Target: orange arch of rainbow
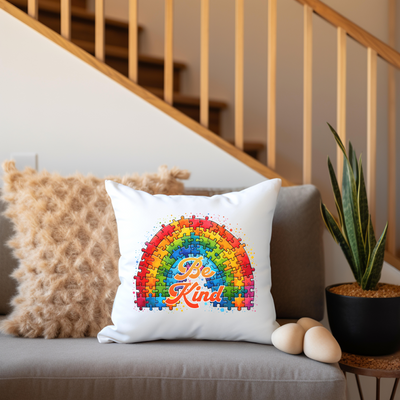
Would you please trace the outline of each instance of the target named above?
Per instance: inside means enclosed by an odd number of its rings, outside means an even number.
[[[146,246],[143,250],[137,274],[134,278],[136,282],[136,303],[140,310],[145,309],[173,309],[174,306],[168,306],[164,301],[170,297],[169,287],[178,282],[174,277],[174,267],[184,259],[202,256],[206,265],[212,266],[215,273],[211,278],[207,278],[204,286],[210,290],[218,290],[219,286],[224,286],[223,295],[220,302],[213,302],[214,307],[218,306],[230,310],[234,308],[240,311],[243,308],[251,309],[254,305],[254,281],[253,270],[250,261],[245,249],[245,245],[222,225],[222,226],[206,218],[186,218],[182,217],[178,220],[174,220],[168,225],[162,225],[162,227]]]

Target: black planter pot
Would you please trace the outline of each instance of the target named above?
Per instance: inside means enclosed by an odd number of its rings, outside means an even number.
[[[329,289],[340,284],[328,286],[325,291],[326,295],[328,316],[330,327],[333,335],[336,339],[341,347],[342,351],[354,354],[367,355],[384,355],[393,353],[400,348],[400,297],[392,298],[363,298],[346,296],[332,293]]]

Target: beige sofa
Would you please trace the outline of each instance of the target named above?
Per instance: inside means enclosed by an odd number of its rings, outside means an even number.
[[[166,400],[215,399],[243,400],[268,399],[311,399],[338,400],[347,398],[345,379],[337,364],[323,364],[309,359],[303,355],[294,356],[283,353],[271,346],[244,342],[188,341],[160,341],[126,345],[117,344],[100,345],[95,338],[73,339],[29,339],[0,335],[0,400],[39,399],[75,400],[104,399]],[[320,195],[313,185],[281,189],[274,219],[271,252],[273,292],[278,321],[294,320],[306,316],[319,320],[323,318],[324,302],[324,265],[322,235],[323,228],[319,210]],[[0,314],[6,315],[10,310],[8,303],[15,290],[14,283],[8,276],[17,263],[4,243],[13,231],[8,220],[0,216]]]

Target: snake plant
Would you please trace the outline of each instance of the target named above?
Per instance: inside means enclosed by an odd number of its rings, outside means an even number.
[[[338,222],[321,201],[321,211],[324,222],[331,235],[340,246],[348,262],[356,280],[363,290],[375,290],[380,279],[384,258],[386,236],[388,223],[377,243],[369,211],[361,158],[357,161],[356,154],[350,142],[348,154],[340,138],[332,126],[328,124],[338,145],[344,154],[342,189],[341,193],[331,161],[328,156],[328,166],[338,217]]]

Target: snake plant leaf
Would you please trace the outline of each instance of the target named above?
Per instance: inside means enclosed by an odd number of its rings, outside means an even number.
[[[379,240],[376,244],[373,251],[369,261],[368,266],[362,278],[361,284],[362,290],[375,290],[381,276],[382,265],[383,266],[385,246],[386,236],[388,224],[386,224],[385,228]]]
[[[337,180],[336,175],[329,157],[328,158],[328,166],[331,182],[332,188],[334,193],[335,203],[338,214],[341,227],[345,226],[344,225],[343,216],[343,208],[341,194]]]
[[[348,242],[342,233],[336,221],[325,205],[321,201],[321,208],[320,206],[322,216],[326,226],[334,239],[340,246],[349,264],[355,278],[360,285],[362,276],[356,266],[353,257],[351,249]]]
[[[350,141],[349,142],[349,155],[348,157],[351,164],[357,187],[359,186],[359,171],[357,159],[355,151]]]
[[[340,138],[334,128],[328,123],[328,125],[331,131],[332,132],[337,143],[341,149],[346,159],[347,159],[347,156],[345,148]]]
[[[348,157],[350,161],[351,162],[353,158],[353,148],[351,143],[349,140],[349,144]],[[353,165],[352,163],[352,167],[353,169]],[[354,173],[354,168],[353,171]]]
[[[363,239],[361,235],[361,226],[359,218],[356,183],[354,177],[348,158],[343,172],[343,203],[344,219],[348,241],[352,251],[356,268],[361,275],[362,265],[365,262],[365,251]]]
[[[367,248],[368,258],[366,266],[367,265],[368,265],[372,255],[374,249],[376,245],[376,240],[373,226],[371,216],[369,216],[367,234],[366,241],[368,246]]]
[[[326,227],[337,244],[338,242],[338,241],[331,227],[331,225],[327,217],[326,216],[327,212],[328,214],[329,212],[324,204],[321,201],[320,205],[320,209],[322,217]]]
[[[366,238],[368,233],[368,225],[370,217],[369,214],[367,195],[363,173],[362,162],[360,155],[359,166],[360,175],[358,190],[358,200],[359,218],[361,225],[362,238],[364,239],[364,246],[366,250],[366,254],[368,251],[367,246],[367,242]],[[372,230],[373,232],[373,227]],[[374,239],[375,241],[375,236]]]

